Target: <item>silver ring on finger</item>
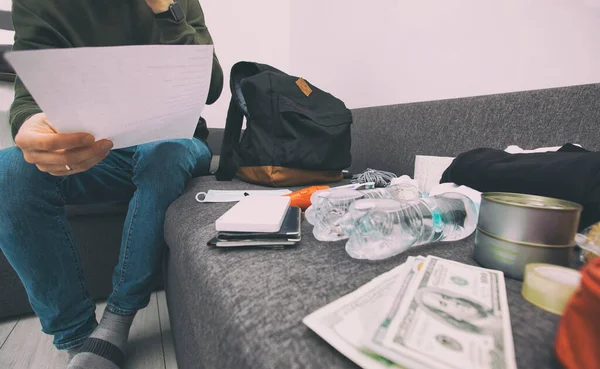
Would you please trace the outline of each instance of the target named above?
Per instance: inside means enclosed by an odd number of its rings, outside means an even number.
[[[73,171],[73,168],[67,164],[65,164],[65,169],[66,167],[67,171]]]

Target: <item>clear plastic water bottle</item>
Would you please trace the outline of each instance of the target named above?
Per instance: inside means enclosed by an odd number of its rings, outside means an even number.
[[[355,188],[349,188],[346,186],[332,188],[315,192],[311,196],[311,206],[308,207],[305,212],[305,216],[309,224],[314,225],[317,221],[316,216],[319,212],[320,207],[327,199],[331,191],[350,190],[364,191],[373,190],[373,194],[369,198],[376,198],[376,194],[382,192],[382,189],[373,189],[374,183],[364,183],[362,184],[354,184]],[[384,192],[391,190],[395,191],[398,199],[412,199],[422,197],[423,195],[418,188],[419,186],[418,182],[408,176],[405,175],[398,178],[394,178],[388,187],[384,189]]]
[[[308,207],[305,212],[305,217],[308,223],[312,225],[316,224],[316,219],[318,211],[322,204],[326,201],[329,194],[332,190],[330,189],[328,190],[323,190],[315,192],[311,196],[311,206]],[[339,189],[336,191],[344,191],[343,189]]]
[[[313,231],[315,238],[322,241],[335,241],[347,238],[349,236],[341,232],[339,225],[347,214],[350,206],[356,201],[360,199],[391,199],[399,201],[413,200],[422,197],[422,192],[416,187],[411,184],[400,183],[383,188],[364,190],[342,189],[332,189],[320,191],[313,194],[311,198],[311,206],[306,210],[305,215],[308,222],[314,226]]]
[[[478,207],[466,196],[459,193],[445,193],[445,194],[422,199],[402,202],[389,199],[362,199],[355,202],[348,208],[348,215],[339,225],[341,232],[349,237],[346,247],[347,253],[352,257],[358,259],[380,260],[394,256],[403,252],[413,246],[442,241],[456,241],[467,237],[473,233],[476,227],[478,219]]]
[[[340,189],[320,194],[317,199],[317,203],[313,202],[314,214],[312,219],[313,229],[313,234],[315,238],[321,241],[335,241],[347,238],[339,229],[338,224],[348,212],[350,205],[359,199],[363,198],[364,194],[360,190]]]

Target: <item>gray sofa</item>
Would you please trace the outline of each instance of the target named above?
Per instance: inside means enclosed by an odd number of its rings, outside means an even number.
[[[352,368],[357,367],[301,323],[303,317],[353,290],[404,261],[410,255],[435,255],[473,265],[473,238],[453,243],[424,246],[385,261],[369,262],[351,259],[344,251],[344,243],[322,243],[315,240],[307,223],[303,223],[303,240],[299,246],[282,251],[264,250],[218,250],[207,248],[206,243],[214,233],[214,222],[231,204],[199,204],[193,199],[197,192],[212,189],[245,189],[254,187],[239,181],[217,182],[211,177],[193,179],[182,197],[169,208],[165,226],[165,238],[169,248],[166,264],[166,291],[178,362],[181,368],[223,369],[228,368]],[[353,172],[359,172],[367,167],[393,171],[398,174],[413,174],[415,155],[453,156],[476,147],[505,148],[512,144],[528,148],[575,142],[594,150],[600,149],[600,84],[564,88],[354,110],[353,145]],[[558,317],[545,312],[526,302],[520,294],[521,281],[506,279],[517,362],[520,368],[557,368],[552,347]]]
[[[303,224],[303,242],[297,247],[282,251],[254,250],[224,252],[207,248],[206,243],[213,234],[215,221],[231,204],[197,204],[194,199],[196,192],[212,189],[243,189],[255,187],[238,181],[217,182],[210,176],[193,179],[183,196],[172,205],[167,215],[165,234],[168,250],[165,260],[165,285],[178,362],[180,368],[351,368],[355,366],[302,324],[303,317],[404,261],[408,255],[430,254],[472,264],[472,238],[451,244],[428,245],[383,262],[364,262],[351,259],[345,253],[342,243],[320,243],[314,239],[307,224]],[[415,155],[453,156],[476,147],[504,148],[512,144],[528,148],[574,142],[593,150],[600,150],[600,84],[562,88],[354,110],[352,171],[359,172],[368,167],[413,175]],[[110,276],[117,257],[125,206],[107,207],[88,206],[68,208],[79,246],[89,288],[95,298],[106,297],[110,289]],[[506,279],[517,359],[521,368],[554,368],[552,343],[558,318],[526,303],[520,295],[521,282]],[[4,257],[0,253],[0,318],[31,312],[23,289]],[[215,153],[219,153],[222,130],[211,130],[209,143]]]

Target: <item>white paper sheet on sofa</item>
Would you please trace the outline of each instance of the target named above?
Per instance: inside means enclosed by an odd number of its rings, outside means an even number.
[[[454,159],[453,157],[446,157],[430,156],[416,155],[415,162],[414,178],[419,184],[420,190],[429,193],[433,187],[439,184],[443,173],[450,165]]]
[[[509,145],[505,150],[505,152],[513,154],[523,154],[536,153],[551,152],[555,152],[559,150],[562,146],[544,147],[542,147],[534,149],[524,149],[516,145]],[[581,147],[581,145],[577,144],[573,145]]]

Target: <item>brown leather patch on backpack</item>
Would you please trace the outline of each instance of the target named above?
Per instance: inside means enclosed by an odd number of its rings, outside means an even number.
[[[311,95],[313,91],[312,90],[308,84],[303,78],[299,78],[296,82],[296,83],[298,86],[307,97]]]
[[[257,166],[255,167],[240,167],[237,172],[238,177],[243,180],[252,183],[275,187],[298,186],[338,182],[343,179],[343,175],[341,171],[318,171],[297,169],[273,166]]]

